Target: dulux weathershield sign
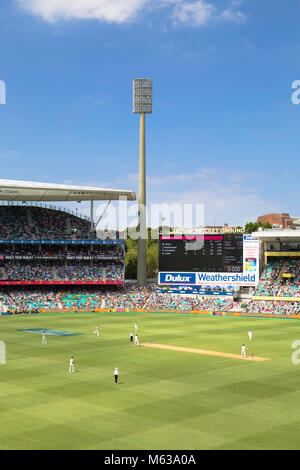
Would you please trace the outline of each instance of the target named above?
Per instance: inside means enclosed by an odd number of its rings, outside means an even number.
[[[231,284],[236,285],[236,284],[240,285],[245,284],[254,284],[256,279],[255,274],[233,273],[235,274],[229,273],[197,273],[197,284],[204,284],[202,283],[209,284],[213,283],[223,285]]]
[[[196,284],[196,274],[194,273],[159,273],[159,284],[171,284],[178,285],[182,284],[187,285],[187,284],[194,285]]]
[[[228,286],[228,285],[239,286],[243,285],[250,286],[255,286],[257,282],[257,278],[256,273],[203,273],[199,272],[195,273],[163,273],[159,273],[159,285],[195,285]]]

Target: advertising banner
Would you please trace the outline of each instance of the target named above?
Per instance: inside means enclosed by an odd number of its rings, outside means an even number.
[[[255,286],[258,282],[258,274],[254,273],[233,273],[235,274],[227,273],[202,273],[159,273],[159,285],[206,285],[223,287],[232,286]]]
[[[292,257],[300,257],[300,252],[284,252],[286,251],[280,252],[273,252],[267,251],[263,254],[265,254],[265,256],[282,257],[287,257],[285,256]]]
[[[211,296],[225,296],[232,297],[233,295],[233,291],[223,292],[225,291],[210,290],[206,290],[201,286],[170,286],[166,287],[162,287],[161,289],[157,289],[156,292],[160,293],[177,294],[187,294],[191,295],[191,294]]]
[[[123,281],[0,281],[0,286],[7,285],[41,285],[123,285]]]
[[[43,239],[39,240],[15,239],[14,240],[8,239],[0,239],[0,244],[20,244],[22,245],[27,244],[31,244],[36,245],[40,244],[45,245],[43,244],[52,245],[58,244],[79,245],[124,245],[126,241],[122,240],[97,240],[99,239],[91,240],[49,240]]]
[[[273,296],[252,296],[252,300],[258,300],[263,301],[261,300],[270,301],[281,301],[296,302],[300,302],[300,297],[291,297]]]

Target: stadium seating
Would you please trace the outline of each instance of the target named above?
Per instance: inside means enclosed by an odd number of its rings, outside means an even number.
[[[282,278],[279,289],[278,294],[279,297],[300,297],[300,259],[290,259],[285,262],[283,271],[283,275],[291,276],[287,278],[285,277]]]
[[[72,290],[64,291],[59,289],[48,290],[45,288],[42,290],[29,290],[13,289],[4,291],[0,293],[0,302],[9,310],[25,311],[34,310],[45,309],[50,311],[60,309],[92,311],[101,308],[126,310],[143,309],[149,311],[165,311],[172,310],[185,312],[197,310],[202,311],[228,311],[233,307],[232,302],[226,298],[203,296],[197,298],[184,295],[178,295],[164,294],[157,292],[155,288],[140,288],[132,286],[123,289],[114,290],[102,288],[92,288],[76,289],[75,286]],[[273,313],[287,316],[300,314],[300,302],[270,301],[263,300],[259,301],[252,300],[244,310],[247,313],[265,314]]]
[[[94,289],[90,289],[66,291],[54,290],[50,291],[46,290],[26,290],[14,289],[0,295],[0,300],[7,309],[23,311],[43,309],[49,310],[64,309],[78,310],[82,309],[91,311],[98,308],[117,309],[143,309],[151,311],[169,310],[192,311],[190,310],[213,311],[219,311],[231,308],[233,302],[219,298],[201,297],[197,299],[184,295],[173,295],[157,293],[155,288],[140,288],[132,286],[121,290]]]
[[[97,266],[88,266],[77,264],[69,264],[71,265],[57,267],[55,271],[56,271],[57,279],[59,281],[103,281],[104,277],[103,270],[104,272],[104,267],[100,265],[96,267]]]
[[[54,276],[53,265],[38,263],[20,264],[22,263],[6,263],[4,267],[5,275],[3,273],[1,277],[4,280],[16,281],[54,281]]]
[[[34,206],[23,206],[0,206],[0,239],[45,239],[49,240],[60,239],[68,240],[75,239],[85,239],[96,238],[95,231],[91,232],[90,223],[86,220],[63,211]]]
[[[271,301],[251,301],[245,309],[246,314],[247,313],[265,314],[263,313],[272,314],[278,314],[286,316],[295,315],[300,315],[300,302]]]
[[[157,293],[153,293],[146,302],[145,307],[151,310],[162,309],[178,309],[182,311],[201,310],[211,311],[214,310],[218,311],[225,310],[231,307],[232,301],[228,302],[228,300],[223,298],[215,298],[204,297],[196,298],[185,296],[180,296],[167,294]]]
[[[0,243],[0,281],[16,281],[33,282],[37,281],[76,282],[92,281],[109,282],[124,282],[124,249],[118,245],[99,245],[95,244],[77,245],[70,244],[70,241],[81,240],[92,240],[96,238],[96,232],[92,231],[88,220],[74,215],[66,211],[37,206],[4,205],[0,207],[0,239],[7,240],[32,240],[36,242],[40,240],[59,241],[66,240],[64,244],[40,244]]]
[[[116,265],[99,262],[93,265],[84,264],[79,262],[75,263],[70,263],[66,265],[62,265],[61,263],[52,261],[30,262],[6,262],[0,270],[0,280],[19,281],[68,281],[96,281],[123,282],[124,278],[124,269],[123,265],[117,264]]]
[[[74,293],[63,293],[59,295],[61,307],[64,309],[75,310],[86,309],[92,311],[97,308],[101,308],[102,304],[102,292],[96,292],[82,291],[77,293],[73,292]]]
[[[273,261],[269,261],[266,266],[263,272],[259,283],[253,296],[277,296],[280,285],[279,276],[284,263],[284,260],[275,260]]]

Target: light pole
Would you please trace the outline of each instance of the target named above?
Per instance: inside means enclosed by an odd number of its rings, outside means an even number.
[[[147,238],[146,215],[146,163],[145,140],[145,114],[152,114],[152,79],[133,79],[133,113],[140,113],[140,131],[139,154],[139,178],[138,201],[138,226],[139,230],[138,245],[137,276],[137,281],[139,286],[144,286],[146,283],[146,246]]]

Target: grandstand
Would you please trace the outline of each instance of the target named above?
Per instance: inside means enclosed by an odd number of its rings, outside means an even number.
[[[18,206],[0,206],[0,285],[30,284],[35,283],[62,284],[70,282],[75,283],[124,283],[124,240],[97,240],[95,229],[91,227],[89,221],[78,216],[72,215],[62,210],[57,210],[44,207]]]
[[[273,313],[283,316],[300,315],[300,229],[266,229],[252,234],[260,240],[260,250],[263,269],[258,286],[253,294],[251,302],[245,308],[245,314],[266,314]]]
[[[135,200],[135,195],[133,191],[113,190],[95,188],[4,180],[0,180],[0,198],[3,202],[0,208],[0,307],[3,312],[9,310],[20,312],[58,309],[73,304],[65,300],[63,292],[70,285],[85,288],[90,285],[101,285],[122,286],[124,282],[125,260],[125,242],[117,236],[112,240],[104,234],[98,239],[93,218],[93,201],[107,199],[111,200],[126,196],[130,200]],[[91,200],[91,217],[81,215],[71,210],[32,201],[72,201]],[[82,292],[82,299],[86,298],[86,305],[89,306],[89,298]],[[94,299],[91,304],[99,306]]]
[[[84,311],[88,312],[101,311],[111,311],[126,312],[134,311],[187,313],[193,311],[220,312],[224,310],[230,310],[232,307],[232,299],[221,297],[213,297],[163,294],[154,287],[117,286],[113,289],[106,286],[85,286],[80,287],[75,285],[71,287],[67,286],[53,286],[50,291],[49,286],[41,285],[37,287],[31,286],[21,289],[18,287],[11,287],[2,291],[0,295],[0,301],[7,310],[16,313],[30,313],[50,311],[72,311]]]

